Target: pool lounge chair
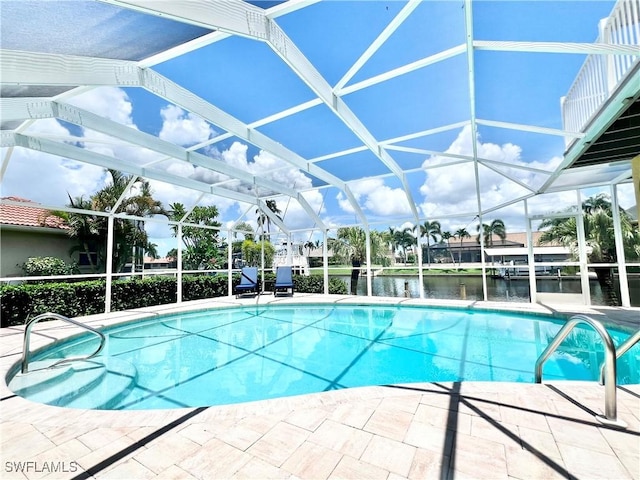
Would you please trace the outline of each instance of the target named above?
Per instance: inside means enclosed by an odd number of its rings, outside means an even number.
[[[293,296],[294,292],[294,287],[292,277],[292,266],[279,266],[276,270],[276,279],[274,285],[274,296],[276,296],[280,290],[284,290],[288,295],[290,290],[290,295]]]
[[[257,267],[243,267],[241,273],[241,280],[239,284],[235,287],[236,298],[244,294],[254,292],[257,296],[258,292],[258,274]]]

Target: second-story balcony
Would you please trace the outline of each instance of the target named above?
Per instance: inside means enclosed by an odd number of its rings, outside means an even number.
[[[561,99],[563,125],[564,131],[581,132],[598,116],[601,109],[623,84],[631,82],[632,91],[634,82],[636,97],[640,86],[637,79],[637,71],[640,65],[640,0],[618,0],[609,16],[599,23],[599,35],[594,46],[594,52],[597,52],[597,47],[601,45],[614,46],[608,54],[596,53],[588,56],[566,96]],[[568,149],[575,140],[568,138],[567,143]]]

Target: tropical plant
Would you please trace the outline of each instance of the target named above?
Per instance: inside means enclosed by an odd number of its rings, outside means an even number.
[[[344,263],[348,263],[353,258],[363,261],[366,257],[366,235],[364,229],[360,227],[342,227],[337,230],[337,237],[334,246],[334,250]]]
[[[461,264],[462,246],[463,242],[465,238],[471,238],[471,236],[468,231],[464,228],[460,228],[454,233],[454,237],[460,240],[460,249],[458,253],[458,263]]]
[[[380,232],[381,240],[391,254],[392,261],[395,265],[395,254],[397,246],[395,236],[395,231],[393,227],[388,227],[388,231]]]
[[[588,255],[589,263],[603,263],[607,264],[616,263],[617,259],[614,232],[612,206],[608,196],[603,193],[584,201],[582,205],[584,230],[585,234],[586,246],[590,247]],[[543,221],[539,228],[544,231],[539,240],[541,244],[557,242],[570,248],[575,258],[578,253],[578,243],[576,217],[572,215],[565,218],[553,218]],[[627,258],[636,260],[640,258],[640,232],[625,210],[619,208],[623,248]],[[593,266],[607,305],[614,306],[619,304],[615,286],[612,266]]]
[[[494,243],[493,237],[496,236],[503,241],[507,238],[506,229],[504,222],[500,219],[494,219],[490,224],[486,224],[478,225],[476,229],[479,232],[477,238],[477,242],[480,243],[480,235],[483,235],[484,245],[487,246],[492,247]]]
[[[454,238],[454,236],[451,232],[447,231],[443,231],[442,233],[441,231],[441,238],[443,242],[446,242],[446,246],[447,250],[449,253],[451,260],[452,263],[456,263],[455,262],[450,246],[450,239]]]
[[[410,227],[404,227],[406,228],[394,230],[394,242],[397,248],[401,250],[403,259],[405,266],[406,266],[410,250],[412,252],[413,247],[417,242],[417,240],[413,233],[414,228]]]
[[[257,222],[259,227],[263,227],[261,237],[262,240],[269,237],[270,229],[271,225],[271,221],[268,215],[260,208],[256,209],[256,213],[258,216]],[[281,215],[282,211],[278,208],[275,200],[266,200],[266,205],[269,210],[274,213],[277,218],[282,219]],[[267,235],[264,234],[264,227],[266,224],[266,229]]]
[[[30,257],[21,267],[26,277],[27,276],[41,276],[64,275],[69,275],[79,272],[76,264],[67,264],[64,260],[53,257]]]
[[[327,243],[327,247],[333,252],[333,256],[336,261],[341,264],[350,263],[352,259],[356,259],[361,262],[365,261],[366,257],[366,234],[363,228],[359,227],[342,227],[337,230],[336,238],[328,238]],[[372,263],[382,263],[386,260],[387,246],[384,234],[375,230],[371,230],[369,235],[370,243],[370,255]],[[322,245],[319,241],[315,246],[319,247]]]
[[[243,259],[246,264],[250,266],[257,266],[261,265],[262,257],[262,250],[264,247],[264,265],[268,267],[272,265],[275,254],[275,247],[270,242],[266,241],[255,242],[252,240],[244,240],[241,247]]]
[[[426,238],[427,260],[428,265],[431,263],[430,250],[430,241],[439,242],[438,238],[441,234],[441,226],[440,222],[436,221],[426,221],[422,224],[415,227],[418,229],[419,227],[420,238]]]
[[[106,246],[106,238],[101,237],[101,229],[99,226],[100,217],[95,215],[87,214],[72,213],[64,211],[50,211],[41,220],[42,225],[45,225],[49,215],[61,218],[69,227],[68,234],[79,243],[72,247],[68,253],[71,255],[76,252],[84,253],[92,272],[97,273],[102,270],[103,265],[96,251],[102,246]],[[81,197],[72,198],[69,194],[69,207],[81,210],[93,210],[92,200]]]
[[[145,217],[156,215],[167,215],[161,203],[153,198],[149,182],[142,180],[135,183],[137,188],[136,193],[126,192],[132,177],[110,168],[107,172],[111,178],[110,183],[87,199],[80,197],[74,199],[69,196],[69,207],[86,210],[115,213],[124,213],[130,216]],[[108,231],[108,220],[106,216],[69,212],[53,211],[48,214],[62,218],[69,227],[68,234],[79,243],[72,248],[70,253],[79,252],[85,253],[92,271],[98,273],[106,271],[106,251]],[[154,246],[150,243],[142,221],[135,221],[116,217],[114,220],[112,270],[118,273],[130,259],[141,265],[144,253],[154,253]],[[118,208],[113,210],[119,200]],[[46,222],[46,216],[41,221]]]
[[[313,241],[309,240],[302,246],[307,249],[307,256],[310,256],[311,252],[312,249],[316,248],[316,244]]]
[[[387,248],[387,244],[384,233],[376,230],[370,230],[371,256],[371,264],[381,264],[383,265],[388,264]]]
[[[186,248],[183,252],[182,260],[184,270],[191,270],[220,268],[225,260],[225,254],[220,245],[219,230],[210,228],[203,228],[192,225],[182,225],[182,241]],[[216,219],[219,213],[216,206],[195,206],[185,219],[185,223],[218,228],[222,225]],[[182,203],[177,202],[170,205],[169,218],[176,221],[182,220],[188,212]],[[172,225],[173,235],[177,236],[178,225]]]
[[[240,233],[244,235],[244,239],[254,240],[254,229],[249,223],[245,222],[239,222],[235,225],[235,229],[233,233],[233,239],[237,238],[237,234]],[[237,231],[240,230],[240,232]]]

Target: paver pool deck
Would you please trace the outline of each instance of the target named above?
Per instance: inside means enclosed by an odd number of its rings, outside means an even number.
[[[549,384],[486,382],[424,383],[356,388],[232,405],[168,410],[126,411],[100,411],[59,408],[35,403],[14,395],[6,386],[6,373],[21,358],[23,327],[0,328],[0,368],[4,375],[0,387],[0,479],[68,478],[133,479],[252,479],[289,478],[312,479],[339,478],[351,479],[512,478],[516,479],[573,478],[640,479],[640,385],[618,386],[618,417],[628,425],[624,430],[603,426],[593,417],[604,410],[604,388],[594,382],[556,382]],[[640,309],[541,305],[488,302],[459,302],[295,294],[292,298],[260,296],[260,303],[315,303],[319,302],[398,303],[515,310],[542,313],[586,313],[596,318],[604,315],[628,328],[640,328]],[[94,328],[153,314],[254,303],[256,299],[221,298],[82,318]],[[32,334],[32,350],[77,332],[77,328],[56,321],[38,324]]]

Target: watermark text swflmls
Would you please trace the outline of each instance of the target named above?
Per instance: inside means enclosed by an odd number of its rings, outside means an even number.
[[[8,473],[16,472],[27,473],[72,473],[76,472],[80,469],[80,465],[75,461],[6,461],[4,465],[4,471]]]

